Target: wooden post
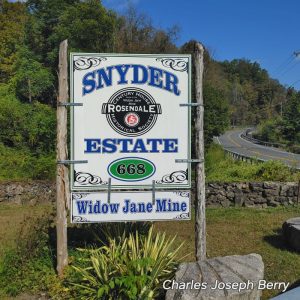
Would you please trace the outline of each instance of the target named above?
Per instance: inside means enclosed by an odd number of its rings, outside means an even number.
[[[65,267],[68,263],[67,236],[67,204],[69,200],[69,185],[68,168],[62,164],[57,164],[57,175],[56,179],[57,195],[57,221],[56,225],[57,239],[57,270],[59,277],[63,277],[63,272]],[[68,71],[67,52],[68,44],[66,39],[60,44],[59,53],[59,72],[58,76],[59,84],[59,89],[57,105],[57,161],[66,160],[68,159],[67,146],[67,108],[64,106],[60,106],[59,103],[68,101]]]
[[[196,168],[196,205],[195,228],[196,257],[197,261],[206,259],[206,226],[205,203],[205,183],[204,160],[204,134],[203,130],[204,120],[203,93],[203,71],[204,67],[203,64],[204,48],[198,41],[195,45],[194,59],[195,73],[195,94],[196,100],[198,104],[195,124],[196,144],[196,156],[201,162],[197,163]]]

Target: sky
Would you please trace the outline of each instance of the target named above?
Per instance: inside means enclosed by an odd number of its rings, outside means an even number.
[[[293,86],[300,91],[300,52],[298,58],[292,53],[300,51],[300,0],[294,0],[168,0],[131,0],[132,5],[140,12],[150,16],[155,26],[164,29],[177,25],[180,27],[180,37],[175,43],[179,46],[192,39],[196,39],[205,45],[211,52],[213,58],[220,61],[244,58],[258,62],[271,76],[287,86]],[[102,0],[103,6],[114,10],[121,14],[125,13],[128,6],[127,0]]]

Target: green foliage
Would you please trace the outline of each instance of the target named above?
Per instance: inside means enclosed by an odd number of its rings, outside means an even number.
[[[229,125],[230,121],[230,109],[228,100],[226,94],[222,88],[218,83],[220,83],[218,80],[214,81],[205,74],[204,79],[203,93],[204,107],[204,131],[205,145],[207,146],[212,142],[213,136],[217,136],[222,134],[226,130]],[[218,68],[213,68],[220,65],[215,64],[210,57],[207,49],[205,49],[204,56],[204,64],[207,69],[211,74],[217,72]],[[187,54],[193,54],[195,46],[196,41],[192,40],[185,44],[181,47],[180,52]],[[194,84],[195,72],[194,65],[192,65],[192,99],[195,99],[195,93]],[[192,110],[192,118],[194,119],[196,116],[196,110]],[[195,139],[194,132],[192,134],[192,144]],[[195,148],[192,146],[193,150]]]
[[[0,180],[4,180],[39,179],[55,179],[55,165],[56,167],[55,155],[54,153],[46,154],[38,157],[33,155],[28,149],[16,149],[9,147],[5,146],[0,142],[0,159],[1,163],[0,174]]]
[[[255,133],[255,137],[256,137],[261,140],[266,141],[277,143],[281,143],[282,141],[281,131],[282,123],[282,119],[280,118],[275,118],[273,119],[267,120],[261,123],[258,127],[258,133]]]
[[[152,226],[150,222],[119,222],[115,223],[107,223],[93,224],[93,227],[88,227],[93,233],[96,239],[97,240],[106,245],[110,240],[116,239],[123,240],[128,237],[133,233],[137,233],[141,236],[143,235],[147,235],[151,227]],[[101,241],[100,239],[101,236]]]
[[[107,52],[112,51],[113,35],[115,28],[116,16],[112,13],[107,11],[102,5],[100,1],[92,0],[79,1],[77,0],[65,0],[61,1],[55,0],[46,1],[38,0],[29,0],[27,3],[31,17],[27,30],[27,44],[32,51],[41,58],[45,65],[51,67],[53,73],[57,67],[58,47],[60,42],[65,39],[69,40],[70,48],[77,51],[100,52]],[[34,30],[31,29],[33,26]]]
[[[257,130],[256,137],[261,140],[275,142],[285,144],[287,149],[292,151],[299,152],[298,148],[300,144],[300,94],[290,89],[287,96],[287,100],[283,108],[283,113],[282,117],[274,118],[261,123]]]
[[[297,93],[292,93],[284,107],[283,116],[283,123],[282,134],[284,139],[291,142],[295,143],[300,144],[300,94],[299,92]]]
[[[16,60],[13,66],[14,73],[10,81],[11,86],[15,91],[18,97],[27,101],[31,102],[34,100],[38,100],[43,103],[43,96],[47,95],[52,88],[54,79],[50,71],[46,68],[39,62],[35,59],[33,55],[27,48],[24,47],[19,49],[16,56]]]
[[[12,74],[13,64],[15,60],[17,48],[24,43],[24,30],[26,21],[28,17],[24,3],[16,2],[18,3],[12,3],[6,0],[2,0],[0,4],[0,10],[1,8],[0,17],[0,79],[0,83],[7,83],[10,78]]]
[[[213,136],[218,136],[224,132],[229,125],[229,107],[227,102],[221,92],[207,83],[204,87],[204,104],[205,110],[204,119],[205,139],[206,143],[211,142]]]
[[[261,167],[257,170],[256,175],[257,177],[261,178],[262,181],[290,181],[295,178],[296,178],[296,174],[292,174],[289,168],[281,162],[277,161],[268,161],[263,163]]]
[[[113,13],[106,10],[98,0],[89,0],[87,1],[82,1],[70,6],[62,12],[59,18],[58,24],[54,27],[53,32],[49,39],[53,45],[58,45],[60,41],[67,39],[69,40],[71,49],[89,52],[107,52],[112,51],[113,45],[113,35],[115,31],[116,24],[116,17]],[[58,53],[52,53],[52,60],[56,59]]]
[[[9,94],[6,86],[3,86],[0,90],[0,104],[1,108],[0,113],[0,142],[9,147],[22,148],[26,148],[36,154],[42,153],[50,153],[54,151],[54,145],[56,133],[56,122],[55,111],[51,108],[38,102],[35,102],[31,104],[23,104],[16,99],[13,95]]]
[[[146,15],[137,12],[135,8],[130,5],[123,16],[118,17],[115,35],[114,48],[114,52],[127,53],[176,53],[178,50],[174,43],[177,38],[179,29],[176,25],[167,30],[158,29],[154,27],[150,18]]]
[[[48,106],[37,102],[30,104],[24,104],[18,101],[14,96],[10,94],[7,86],[4,85],[0,87],[0,158],[1,162],[0,179],[19,179],[23,178],[30,179],[50,179],[54,178],[55,170],[55,147],[54,147],[56,132],[56,124],[55,111]]]
[[[83,258],[72,266],[76,272],[76,276],[71,281],[71,285],[76,299],[114,299],[117,297],[121,299],[153,299],[159,296],[162,291],[162,284],[164,280],[172,278],[179,260],[178,255],[178,251],[181,246],[175,248],[175,238],[166,238],[165,234],[158,233],[154,235],[152,227],[146,236],[137,233],[118,239],[109,239],[109,244],[97,249],[90,249],[81,250],[87,254],[87,258]]]
[[[234,160],[230,157],[226,155],[222,148],[218,145],[212,144],[206,152],[205,160],[206,180],[209,182],[219,181],[220,182],[233,182],[256,181],[297,181],[298,172],[290,169],[282,163],[277,161],[257,162],[250,163]]]
[[[262,69],[257,62],[251,62],[245,59],[235,59],[231,61],[217,62],[212,60],[207,60],[206,67],[205,81],[217,88],[222,92],[223,96],[229,104],[231,125],[255,125],[264,120],[272,118],[280,114],[281,104],[285,97],[286,91],[285,87],[281,85],[278,81],[270,78],[266,70]]]
[[[42,289],[44,284],[49,280],[49,276],[53,279],[55,275],[52,264],[52,254],[48,243],[49,241],[48,231],[52,218],[51,214],[47,213],[39,216],[27,216],[22,223],[21,230],[16,239],[16,248],[8,250],[7,251],[0,265],[0,294],[15,296],[24,291],[28,291],[35,292]]]

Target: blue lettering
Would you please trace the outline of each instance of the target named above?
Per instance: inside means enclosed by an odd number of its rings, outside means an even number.
[[[127,84],[128,82],[125,78],[126,72],[127,74],[129,67],[130,69],[130,65],[116,65],[115,68],[118,72],[120,77],[120,80],[116,83],[119,84]]]
[[[102,149],[102,153],[112,153],[116,152],[117,148],[115,144],[116,144],[116,140],[114,139],[104,139],[102,143],[103,147]]]
[[[132,65],[133,71],[133,80],[130,82],[133,84],[142,84],[146,83],[148,79],[148,75],[147,68],[145,66],[141,65]],[[140,74],[139,70],[143,71],[142,72],[142,76],[143,77],[139,78],[139,74]]]
[[[86,145],[84,153],[114,153],[118,151],[120,153],[162,153],[174,153],[178,152],[178,139],[146,139],[145,141],[142,139],[135,139],[137,140],[129,139],[83,139]]]
[[[142,139],[137,139],[133,149],[132,152],[139,153],[145,153],[150,151],[147,151],[144,143]]]
[[[86,214],[87,206],[88,202],[87,204],[87,201],[78,201],[76,202],[77,206],[77,209],[79,214]]]
[[[156,212],[160,212],[161,211],[165,212],[166,210],[166,199],[156,199]]]
[[[117,140],[118,144],[122,145],[121,146],[121,150],[120,153],[127,153],[132,152],[128,150],[129,143],[131,146],[133,143],[132,139],[119,139]]]
[[[147,144],[150,144],[152,148],[151,153],[159,153],[160,151],[158,149],[158,144],[162,144],[162,141],[164,140],[160,139],[147,139]]]
[[[163,70],[153,67],[149,66],[150,74],[150,79],[149,84],[150,86],[154,86],[160,88],[162,88],[163,84],[162,83],[161,77],[163,76]]]
[[[102,211],[105,215],[108,211],[108,205],[107,204],[103,204],[102,207]]]
[[[166,76],[165,88],[167,91],[172,92],[176,95],[180,95],[180,91],[178,89],[178,77],[171,73],[167,72],[165,72]]]
[[[112,86],[113,82],[114,73],[119,75],[119,79],[115,84],[128,84],[130,79],[131,79],[130,83],[135,84],[146,84],[148,81],[148,85],[151,86],[166,90],[178,96],[180,93],[178,86],[179,81],[176,75],[162,69],[150,66],[147,67],[142,65],[134,64],[125,64],[121,65],[109,66],[108,67],[99,69],[95,71],[86,73],[82,80],[83,87],[82,90],[83,95],[89,94],[95,90],[101,89],[107,86]],[[130,68],[132,68],[132,72],[128,72]],[[133,77],[128,79],[129,74]]]
[[[178,152],[178,148],[177,143],[178,145],[178,139],[165,139],[164,148],[162,152],[169,153]]]
[[[83,78],[83,91],[82,89],[83,95],[93,92],[95,88],[95,72],[88,72]]]
[[[100,148],[101,142],[101,140],[99,139],[85,139],[84,141],[86,142],[86,146],[85,153],[100,153],[101,151],[101,146]]]
[[[119,204],[113,203],[114,204],[110,204],[111,213],[117,213],[119,208]]]
[[[113,67],[106,67],[107,73],[103,68],[98,70],[97,69],[98,81],[97,89],[103,88],[105,84],[105,86],[111,86],[112,84],[112,71]]]

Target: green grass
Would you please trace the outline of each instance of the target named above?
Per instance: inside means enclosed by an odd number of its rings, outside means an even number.
[[[262,256],[265,266],[265,279],[269,281],[281,281],[294,283],[300,280],[300,254],[294,252],[289,249],[280,233],[283,222],[288,219],[300,215],[300,208],[285,208],[251,209],[245,208],[207,209],[207,257],[210,258],[218,256],[235,255],[244,255],[252,253],[257,253]],[[194,244],[194,220],[186,222],[160,222],[156,223],[156,229],[165,231],[171,234],[176,233],[181,241],[186,241],[184,252],[190,254],[187,260],[193,261],[195,251]],[[263,299],[268,299],[276,295],[279,291],[273,290],[263,291]]]
[[[206,182],[235,182],[258,181],[298,181],[300,173],[292,170],[279,161],[255,162],[251,163],[232,159],[229,155],[226,155],[220,145],[212,144],[206,152],[205,160]]]
[[[41,205],[37,206],[25,205],[3,204],[3,202],[0,206],[0,258],[3,256],[4,252],[10,249],[14,249],[17,245],[22,229],[26,226],[25,224],[28,219],[33,219],[47,211],[52,211],[52,207],[49,205]]]
[[[265,279],[271,281],[284,281],[292,284],[300,280],[300,254],[294,252],[287,247],[280,233],[282,223],[289,218],[299,216],[300,208],[292,207],[285,208],[284,207],[263,209],[237,208],[207,209],[207,257],[212,257],[239,254],[243,255],[256,252],[262,256],[265,266]],[[41,219],[34,219],[39,215],[50,210],[47,206],[26,206],[6,205],[0,204],[0,223],[1,251],[2,261],[0,265],[0,300],[7,296],[25,292],[34,294],[45,290],[53,299],[69,299],[69,290],[64,284],[58,280],[55,274],[55,244],[49,243],[49,235],[39,232],[39,227],[32,222],[33,227],[26,224],[33,220],[41,225]],[[194,261],[194,220],[178,222],[155,222],[155,230],[164,231],[171,235],[177,234],[178,242],[186,241],[181,254],[189,254],[185,260]],[[70,261],[77,260],[78,253],[75,249],[79,239],[83,240],[86,236],[81,227],[69,229],[70,247],[69,251]],[[25,250],[20,259],[12,249],[20,245],[25,249],[32,249]],[[268,299],[280,292],[275,290],[263,292],[263,299]],[[20,239],[27,237],[27,242],[20,243]],[[30,234],[25,234],[26,229]],[[3,268],[8,269],[4,273]]]

